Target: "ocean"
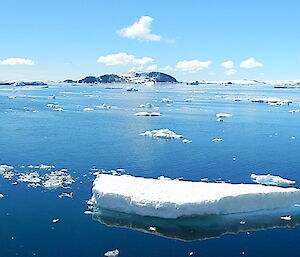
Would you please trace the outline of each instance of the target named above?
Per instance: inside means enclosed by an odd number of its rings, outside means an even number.
[[[88,209],[86,201],[91,198],[92,183],[95,177],[93,173],[99,169],[108,170],[124,169],[128,175],[156,178],[162,176],[196,181],[206,178],[211,181],[238,183],[252,183],[250,174],[271,174],[298,181],[300,180],[300,113],[288,111],[300,109],[300,88],[275,89],[272,85],[205,85],[161,84],[153,86],[136,85],[137,91],[126,91],[128,85],[118,84],[81,85],[51,84],[47,87],[22,87],[0,86],[0,164],[13,165],[14,177],[9,180],[0,175],[0,193],[5,196],[0,201],[0,257],[18,256],[23,257],[35,256],[48,257],[58,256],[67,257],[102,256],[109,250],[118,249],[123,257],[184,256],[227,257],[244,256],[298,256],[300,251],[298,240],[300,234],[299,221],[290,222],[265,218],[258,224],[258,220],[244,227],[238,221],[242,216],[233,220],[223,220],[217,224],[211,219],[202,220],[195,218],[173,221],[106,213],[103,217],[83,213]],[[28,183],[15,183],[20,173],[36,171],[43,175],[51,171],[34,167],[41,164],[55,166],[52,171],[66,169],[75,181],[69,188],[28,187]],[[176,139],[166,140],[140,136],[144,131],[167,128],[193,141],[187,145]],[[141,117],[133,114],[141,111],[153,111],[162,113],[157,117]],[[225,118],[223,122],[217,122],[216,113],[229,113],[233,116]],[[157,232],[146,231],[147,226],[157,223]],[[139,108],[139,105],[149,103],[160,109]],[[73,192],[73,198],[58,196],[65,192]],[[266,101],[279,101],[282,105],[267,104]],[[165,97],[173,101],[168,104],[160,102]],[[223,138],[222,142],[213,142],[213,138]],[[291,100],[290,104],[280,102],[280,100]],[[94,106],[109,105],[109,109]],[[52,219],[60,219],[55,224]]]

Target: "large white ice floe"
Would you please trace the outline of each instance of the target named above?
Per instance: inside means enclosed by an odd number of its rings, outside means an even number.
[[[296,181],[286,179],[279,176],[275,176],[270,174],[265,175],[261,175],[251,174],[251,179],[255,182],[260,184],[269,185],[284,186],[295,185],[296,183]]]
[[[183,135],[176,134],[176,133],[168,129],[160,129],[156,130],[146,131],[140,134],[140,135],[144,136],[148,136],[152,137],[168,139],[173,139],[177,138],[178,139],[182,139],[183,137]]]
[[[217,113],[216,116],[218,118],[223,118],[232,117],[232,114],[226,113]]]
[[[147,216],[166,218],[176,218],[184,216],[218,215],[239,213],[243,213],[289,207],[300,202],[300,190],[296,188],[285,188],[252,184],[243,184],[213,183],[184,181],[167,179],[154,179],[139,177],[135,177],[128,175],[115,176],[106,174],[99,174],[93,184],[93,199],[95,207],[126,213]]]

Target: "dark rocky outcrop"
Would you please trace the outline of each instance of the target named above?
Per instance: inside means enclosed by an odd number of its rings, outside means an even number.
[[[119,76],[115,74],[106,74],[99,77],[100,78],[100,82],[103,83],[117,83],[126,82],[126,80],[122,77]]]
[[[99,78],[94,76],[89,76],[85,77],[85,78],[78,81],[78,83],[93,83],[100,82]]]
[[[69,79],[67,79],[62,82],[66,83],[77,83],[77,81]]]

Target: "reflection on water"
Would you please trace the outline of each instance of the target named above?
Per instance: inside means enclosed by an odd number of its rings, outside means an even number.
[[[168,238],[186,241],[201,240],[215,238],[219,237],[225,234],[235,234],[240,232],[255,231],[279,228],[292,228],[300,225],[300,207],[294,207],[289,209],[249,213],[226,215],[219,216],[215,215],[196,217],[187,217],[175,219],[164,219],[152,217],[145,217],[136,215],[128,214],[101,209],[97,210],[93,215],[93,219],[109,226],[124,228],[141,231],[145,233],[149,233]],[[292,219],[290,221],[282,220],[280,216],[292,215]]]

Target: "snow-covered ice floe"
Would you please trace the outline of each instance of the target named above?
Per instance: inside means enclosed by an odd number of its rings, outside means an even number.
[[[161,113],[157,112],[138,112],[134,114],[137,116],[161,116]]]
[[[94,206],[97,207],[125,213],[156,217],[173,219],[184,216],[219,215],[239,213],[243,213],[289,207],[300,202],[300,190],[296,188],[285,188],[252,184],[211,183],[186,181],[166,179],[156,179],[137,177],[126,175],[117,176],[105,174],[100,174],[96,178],[93,184],[93,198]]]
[[[168,139],[182,139],[183,137],[183,135],[176,134],[176,133],[168,129],[160,129],[156,130],[153,130],[144,132],[139,135],[145,136],[149,136],[152,137]]]
[[[5,165],[0,165],[0,174],[2,174],[13,169],[14,167],[13,166]]]
[[[270,174],[265,175],[261,175],[251,174],[251,179],[255,182],[260,184],[269,185],[284,186],[295,185],[296,183],[296,181],[286,179],[279,176],[275,176]]]

